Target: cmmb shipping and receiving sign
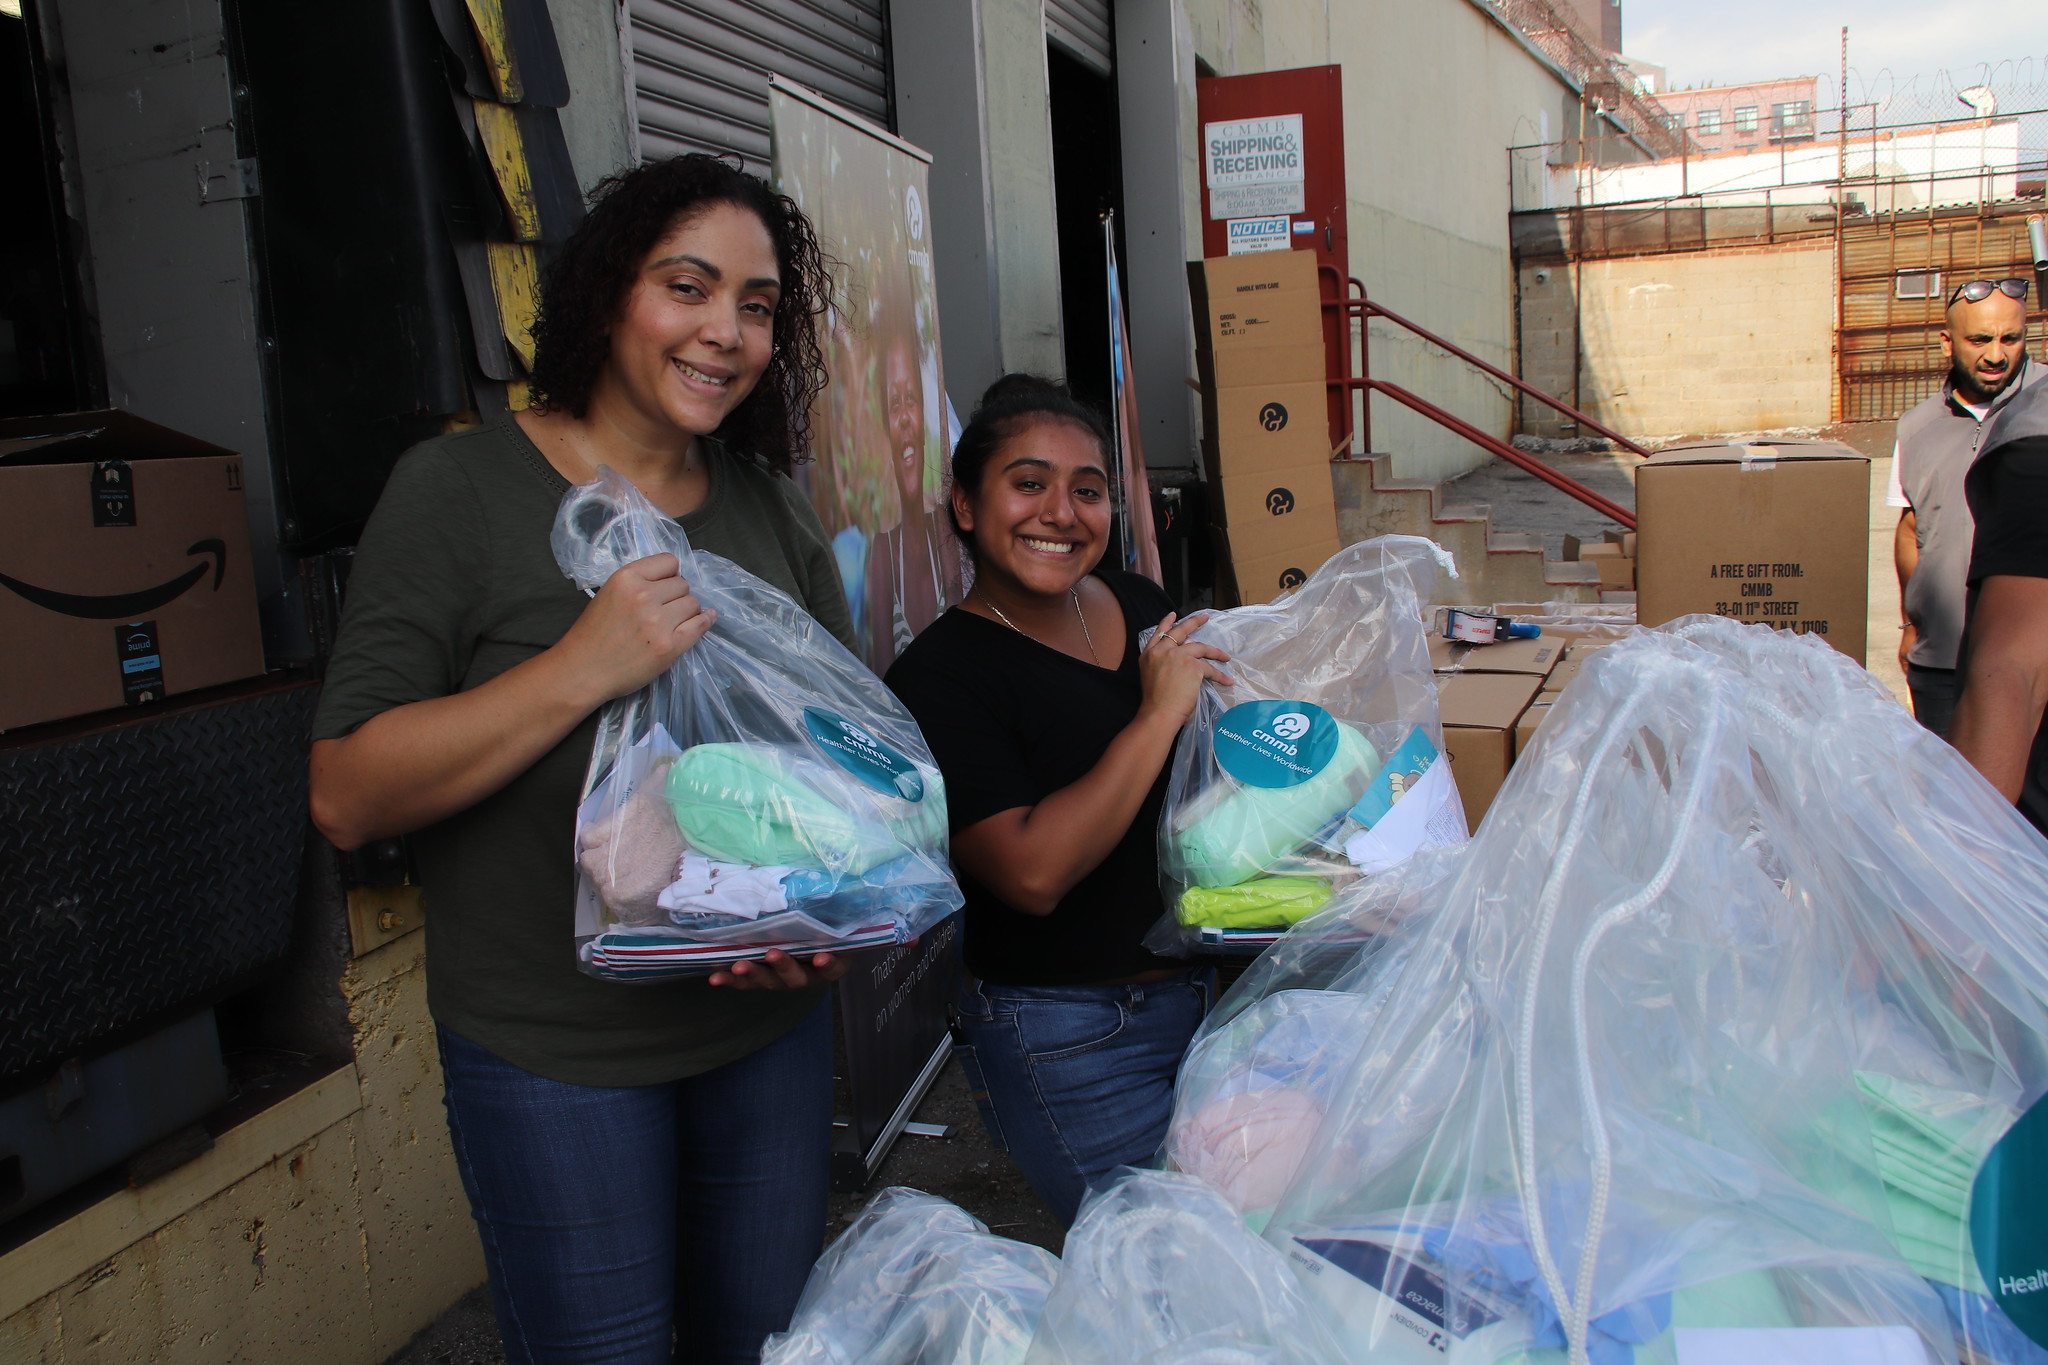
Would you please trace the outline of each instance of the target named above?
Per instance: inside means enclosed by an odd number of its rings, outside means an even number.
[[[1209,192],[1211,219],[1231,219],[1303,213],[1305,208],[1305,164],[1302,115],[1290,114],[1272,117],[1207,123],[1203,130],[1205,182]]]

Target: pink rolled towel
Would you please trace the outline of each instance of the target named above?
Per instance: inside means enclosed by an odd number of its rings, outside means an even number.
[[[1324,1118],[1324,1108],[1308,1094],[1290,1087],[1239,1093],[1204,1105],[1186,1120],[1175,1124],[1167,1139],[1167,1153],[1176,1166],[1198,1176],[1218,1190],[1241,1214],[1274,1208],[1290,1184]]]
[[[675,878],[685,847],[674,816],[663,795],[667,763],[657,765],[611,815],[586,827],[579,836],[578,866],[592,881],[605,905],[622,925],[644,925],[664,922],[666,917],[656,898]]]

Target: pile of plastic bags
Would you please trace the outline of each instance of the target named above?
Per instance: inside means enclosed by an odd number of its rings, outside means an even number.
[[[552,547],[563,573],[592,593],[625,564],[659,553],[675,554],[694,597],[718,614],[713,628],[649,686],[604,708],[577,820],[577,950],[583,970],[602,979],[631,981],[704,974],[779,948],[794,955],[908,941],[962,905],[947,860],[944,785],[914,721],[881,682],[786,594],[719,556],[693,551],[682,531],[622,478],[606,470],[596,482],[570,490],[557,515]]]
[[[1230,688],[1206,682],[1174,757],[1159,832],[1159,859],[1167,912],[1145,941],[1157,952],[1263,946],[1328,903],[1334,892],[1363,873],[1381,873],[1420,849],[1462,841],[1467,832],[1442,742],[1422,608],[1450,558],[1429,540],[1395,535],[1356,544],[1334,555],[1296,591],[1280,601],[1212,613],[1190,637],[1229,653]]]
[[[1698,617],[1615,643],[1591,659],[1513,771],[1476,839],[1350,886],[1259,960],[1206,1023],[1186,1062],[1165,1159],[1182,1172],[1137,1175],[1084,1204],[1029,1357],[1741,1365],[2048,1361],[2042,1210],[2048,1203],[2048,846],[1954,751],[1923,730],[1860,669],[1816,640]],[[1210,1191],[1208,1224],[1164,1238],[1183,1253],[1150,1261],[1142,1241],[1106,1259],[1095,1217],[1136,1238],[1142,1223],[1114,1211],[1172,1178]],[[1084,1341],[1053,1310],[1065,1302],[1095,1304]],[[1210,1356],[1219,1305],[1229,1305],[1238,1337]],[[1273,1254],[1247,1261],[1238,1230]]]

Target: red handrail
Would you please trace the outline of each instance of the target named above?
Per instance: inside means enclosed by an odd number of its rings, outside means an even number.
[[[1523,452],[1400,386],[1384,380],[1353,379],[1341,382],[1345,388],[1384,394],[1558,489],[1629,530],[1637,529],[1634,514],[1587,486],[1553,469]]]
[[[1346,377],[1326,381],[1331,389],[1363,390],[1366,395],[1359,431],[1370,448],[1370,394],[1382,393],[1497,456],[1504,459],[1631,530],[1636,529],[1635,515],[1597,492],[1397,384],[1370,378],[1365,321],[1374,316],[1384,317],[1443,350],[1536,399],[1645,459],[1650,452],[1551,396],[1366,298],[1362,283],[1354,277],[1347,280],[1357,296],[1322,303],[1324,311],[1342,310],[1345,322],[1337,328],[1339,366]],[[1353,377],[1350,318],[1361,319],[1358,374]],[[1319,265],[1319,272],[1344,282],[1333,266]],[[1349,445],[1350,433],[1337,446],[1340,450]]]
[[[1354,277],[1349,283],[1361,291],[1359,297],[1345,301],[1346,311],[1355,316],[1383,317],[1493,377],[1512,386],[1521,393],[1545,404],[1566,417],[1583,429],[1590,429],[1640,458],[1649,458],[1650,452],[1639,444],[1602,424],[1562,401],[1421,327],[1410,320],[1363,295],[1363,287]]]

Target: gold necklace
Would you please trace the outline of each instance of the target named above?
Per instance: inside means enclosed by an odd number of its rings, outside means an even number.
[[[1070,597],[1083,632],[1085,642],[1092,662],[1101,667],[1100,659],[1093,644],[1092,635],[1078,599],[1078,588],[1070,588]],[[984,599],[986,605],[1002,623],[1026,638],[1036,641],[1036,637],[1015,624],[991,599]]]

